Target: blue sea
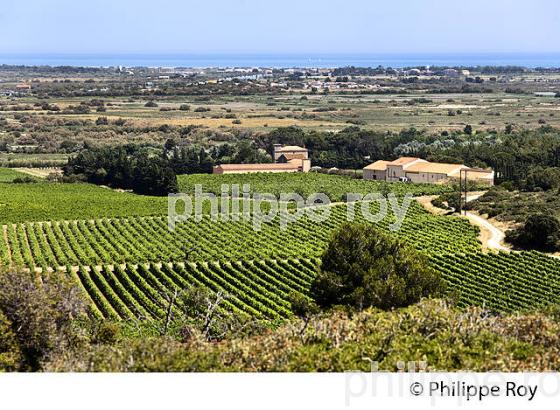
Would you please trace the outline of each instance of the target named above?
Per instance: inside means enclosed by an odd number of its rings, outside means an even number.
[[[560,67],[560,53],[483,53],[461,54],[389,54],[382,54],[0,54],[0,64],[36,66],[46,65],[53,66],[109,67],[114,66],[137,67],[187,67],[191,68],[226,67],[313,68],[329,68],[349,66],[366,67],[375,67],[380,66],[397,68],[421,66],[521,66],[529,68],[542,67]]]

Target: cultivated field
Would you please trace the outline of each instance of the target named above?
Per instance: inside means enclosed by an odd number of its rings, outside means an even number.
[[[305,217],[281,230],[278,218],[263,224],[261,231],[255,231],[250,221],[214,221],[206,215],[199,223],[192,220],[178,224],[174,233],[167,229],[166,198],[150,198],[84,184],[60,184],[41,182],[22,184],[10,183],[19,174],[12,170],[1,170],[0,218],[3,223],[0,244],[0,264],[7,266],[23,266],[36,273],[38,279],[52,274],[71,275],[88,297],[95,315],[120,319],[136,317],[147,319],[162,318],[165,314],[167,296],[174,290],[200,284],[231,295],[224,309],[260,318],[275,319],[292,316],[289,294],[297,292],[307,296],[322,253],[332,233],[347,221],[347,204],[330,206],[331,217],[320,224]],[[431,215],[414,201],[403,222],[402,229],[395,233],[427,256],[434,268],[441,272],[448,286],[449,295],[457,299],[460,306],[481,305],[496,311],[510,311],[540,307],[560,302],[560,261],[536,252],[484,254],[478,239],[478,229],[462,218]],[[191,175],[179,178],[187,192],[197,183],[202,184],[206,192],[218,191],[222,183],[250,183],[256,191],[308,193],[320,188],[334,200],[341,200],[344,188],[361,192],[393,192],[402,197],[404,185],[378,183],[320,174],[305,175],[306,185],[302,175],[269,175],[233,176]],[[415,195],[442,192],[448,188],[437,186],[415,186]],[[390,213],[388,218],[375,224],[384,231],[396,218]],[[359,212],[355,212],[357,222],[368,223]],[[378,204],[366,204],[373,213],[378,209]]]

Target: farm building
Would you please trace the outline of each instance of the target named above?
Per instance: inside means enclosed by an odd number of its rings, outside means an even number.
[[[311,167],[311,163],[308,157],[308,149],[297,146],[283,146],[276,143],[273,154],[274,163],[258,164],[225,164],[216,166],[212,169],[214,174],[254,173],[270,173],[293,172],[309,172]]]
[[[274,150],[273,157],[275,162],[286,162],[293,159],[303,159],[308,160],[308,150],[305,148],[297,146],[284,146],[280,144],[274,144]]]
[[[442,183],[454,179],[459,179],[461,171],[467,171],[467,179],[489,185],[494,185],[494,171],[488,170],[470,168],[462,164],[433,163],[419,158],[411,157],[402,157],[392,161],[379,160],[367,166],[363,170],[363,177],[367,180],[398,181],[409,181],[415,183]]]

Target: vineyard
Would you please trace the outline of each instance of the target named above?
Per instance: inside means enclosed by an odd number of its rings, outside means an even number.
[[[7,168],[0,168],[0,183],[4,183],[13,182],[14,179],[24,177],[29,177],[29,176],[15,170],[14,170]]]
[[[138,216],[159,216],[167,214],[168,201],[166,197],[151,197],[125,192],[120,192],[90,184],[81,183],[65,184],[40,181],[34,183],[20,184],[10,183],[17,177],[27,176],[14,170],[0,168],[0,220],[2,224],[38,221],[69,220],[111,218]],[[345,192],[349,192],[366,194],[372,192],[393,192],[399,194],[410,191],[413,195],[438,194],[448,189],[442,186],[426,185],[401,185],[351,179],[346,177],[317,174],[306,174],[305,178],[298,174],[280,176],[269,174],[245,175],[242,180],[251,185],[252,192],[269,193],[288,193],[295,192],[301,194],[306,198],[312,193],[325,193],[334,201],[341,201]],[[182,192],[193,194],[195,184],[202,184],[204,192],[220,194],[222,184],[242,183],[238,175],[204,175],[178,176]],[[210,205],[206,200],[202,212],[209,213]]]
[[[347,206],[330,207],[330,218],[318,224],[306,216],[290,224],[285,231],[280,230],[279,216],[263,225],[260,231],[254,231],[251,221],[215,221],[207,216],[199,222],[192,220],[178,224],[174,233],[167,228],[167,217],[136,217],[121,219],[109,219],[10,224],[4,228],[5,241],[0,248],[0,261],[5,265],[47,268],[69,265],[95,265],[119,263],[131,263],[185,260],[185,249],[193,249],[188,259],[195,261],[247,260],[277,258],[315,258],[320,256],[331,234],[347,221]],[[419,250],[430,253],[473,252],[481,248],[477,239],[477,229],[460,218],[441,218],[427,213],[414,201],[400,230],[396,233]],[[385,230],[394,220],[394,216],[390,215],[376,225]],[[355,222],[365,222],[361,212],[355,211]],[[378,204],[369,204],[372,214],[378,210]]]
[[[289,296],[293,291],[307,294],[319,263],[319,259],[290,259],[286,260],[261,260],[226,262],[172,263],[140,265],[121,265],[90,268],[82,268],[73,273],[90,299],[96,315],[118,319],[128,319],[133,317],[152,318],[162,318],[168,303],[165,295],[171,295],[174,289],[182,289],[192,285],[206,286],[216,292],[221,291],[230,295],[223,308],[237,313],[261,318],[276,319],[291,316]],[[513,311],[545,306],[560,302],[560,262],[544,255],[532,252],[506,254],[451,254],[430,257],[434,268],[440,271],[456,295],[460,306],[478,305],[499,311]]]
[[[289,296],[293,291],[307,295],[318,267],[321,255],[332,233],[347,221],[348,205],[329,206],[330,218],[319,224],[306,216],[288,225],[286,230],[281,230],[279,218],[263,223],[261,230],[254,231],[252,221],[216,221],[205,215],[199,223],[192,220],[177,224],[175,232],[168,229],[166,198],[150,198],[83,184],[54,184],[42,182],[22,185],[9,182],[18,174],[14,171],[1,171],[0,218],[3,222],[0,240],[0,265],[30,268],[39,276],[60,273],[72,275],[90,301],[95,315],[117,319],[143,318],[151,319],[164,317],[168,296],[175,290],[198,284],[229,295],[223,309],[257,318],[280,319],[292,315]],[[436,216],[428,213],[414,201],[397,235],[428,257],[433,267],[441,272],[449,286],[450,294],[457,297],[460,305],[483,305],[496,311],[511,311],[534,308],[560,302],[560,261],[536,252],[483,254],[478,239],[478,229],[461,218]],[[368,193],[372,190],[389,190],[402,195],[404,184],[385,184],[317,174],[305,179],[295,174],[281,180],[272,175],[251,175],[243,179],[254,191],[275,193],[296,191],[303,195],[313,192],[325,192],[334,200],[339,200],[342,192]],[[195,175],[180,178],[185,189],[201,182],[206,192],[220,193],[221,184],[240,183],[238,175],[209,176]],[[386,232],[396,218],[390,212],[388,217],[375,225]],[[414,186],[416,194],[436,193],[441,187]],[[366,222],[356,203],[355,222]],[[371,213],[377,213],[379,204],[367,204]]]
[[[82,267],[72,273],[91,302],[95,316],[117,319],[144,318],[149,319],[163,317],[168,306],[166,295],[171,295],[174,289],[183,289],[193,285],[204,286],[216,292],[220,291],[227,294],[228,298],[222,308],[243,315],[259,318],[275,319],[290,317],[291,307],[287,297],[293,292],[306,293],[314,276],[318,261],[306,259],[283,260],[182,263],[172,263],[140,265],[121,265],[97,267]]]
[[[167,212],[167,198],[141,196],[125,192],[117,192],[110,189],[82,183],[65,184],[40,181],[35,183],[16,184],[4,182],[0,182],[0,220],[3,224],[20,222],[77,219],[90,219],[102,217],[115,217],[157,215],[161,215]]]
[[[459,301],[461,305],[475,305],[484,306],[497,311],[512,311],[523,310],[560,303],[560,260],[552,258],[538,252],[533,252],[485,254],[479,252],[466,254],[431,255],[431,262],[434,268],[440,271],[452,290],[459,292]]]
[[[452,187],[445,185],[423,184],[399,184],[359,179],[353,179],[348,177],[315,173],[272,174],[256,173],[254,174],[232,174],[214,175],[206,174],[184,175],[178,177],[181,192],[194,193],[194,185],[201,185],[205,192],[213,193],[219,196],[223,184],[230,186],[234,184],[241,186],[245,184],[250,186],[251,192],[270,193],[278,197],[282,193],[297,193],[306,198],[315,193],[325,193],[333,202],[344,201],[346,193],[356,193],[364,195],[373,192],[379,192],[385,194],[391,192],[398,196],[410,193],[415,196],[424,195],[436,195],[451,191]]]

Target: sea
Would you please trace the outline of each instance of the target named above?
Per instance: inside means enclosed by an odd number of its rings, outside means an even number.
[[[379,66],[397,68],[425,66],[461,66],[465,67],[482,66],[520,66],[530,68],[551,68],[560,67],[560,53],[439,53],[411,53],[329,54],[190,54],[183,53],[171,54],[55,54],[28,54],[18,53],[4,54],[0,53],[0,64],[13,65],[40,66],[123,67],[223,68],[234,67],[301,68],[330,68],[350,66],[363,67],[375,67]]]

